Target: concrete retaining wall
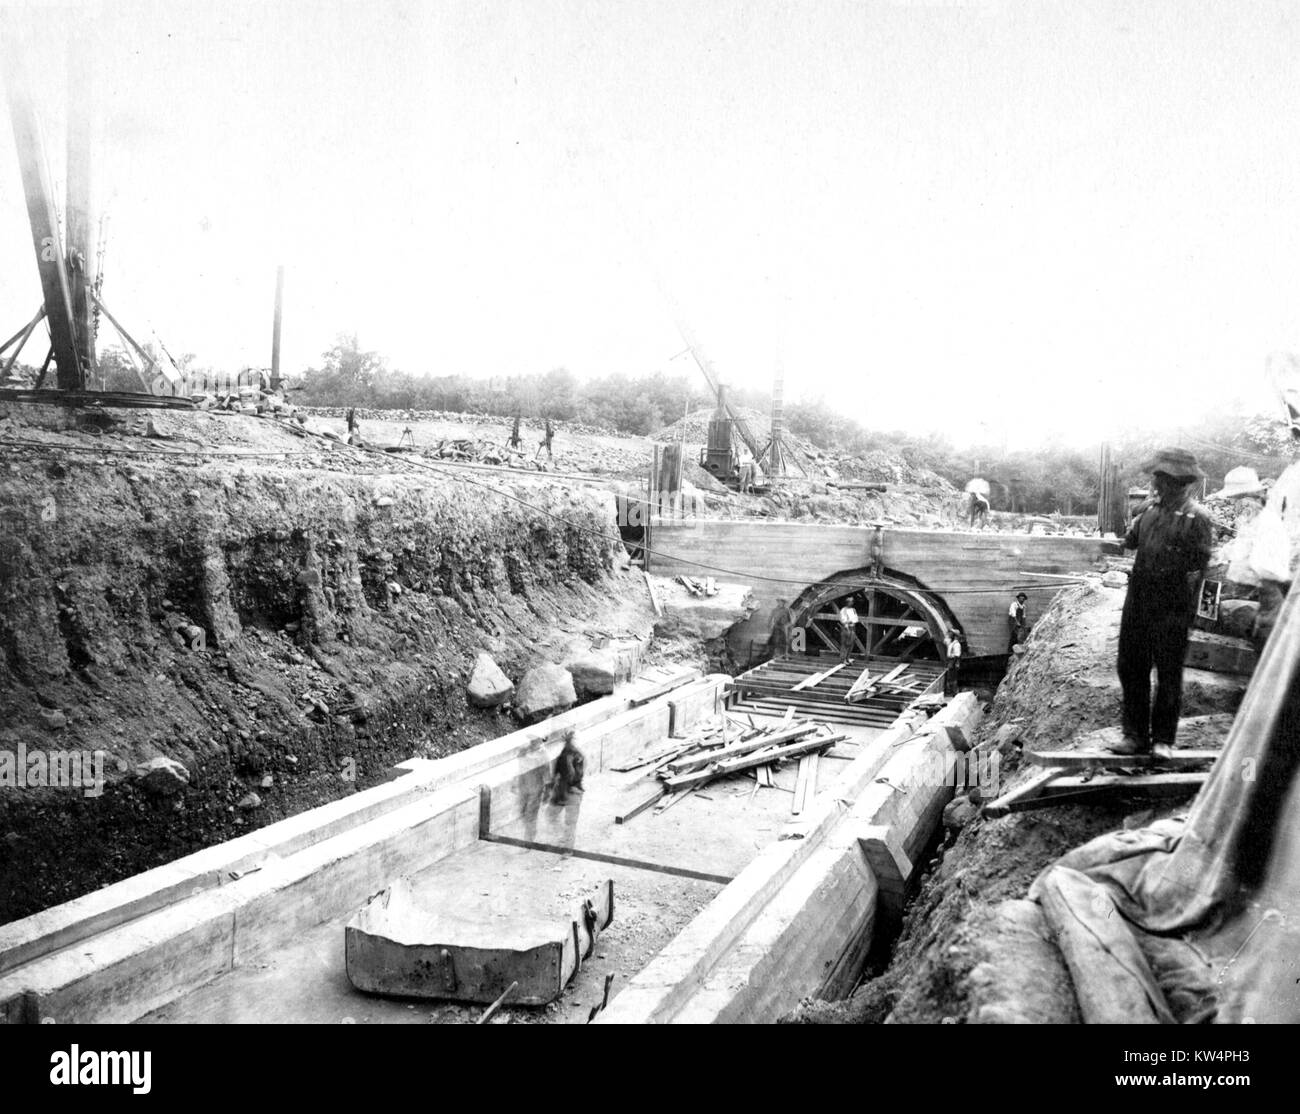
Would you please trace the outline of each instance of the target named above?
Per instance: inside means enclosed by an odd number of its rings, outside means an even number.
[[[764,849],[609,1005],[597,1022],[626,1024],[773,1020],[811,992],[836,997],[850,990],[867,952],[882,904],[882,885],[892,885],[900,895],[914,871],[903,849],[922,847],[934,831],[952,788],[924,776],[938,747],[951,749],[946,733],[936,728],[953,724],[969,730],[982,712],[972,693],[964,693],[928,722],[922,713],[909,713],[856,758],[801,820],[787,825],[777,843]],[[884,869],[875,869],[867,850],[884,841],[894,853]]]
[[[570,726],[598,765],[627,756],[647,742],[667,736],[671,711],[665,695],[633,707],[665,681],[659,679],[634,682],[613,695],[578,707],[552,719],[441,760],[410,760],[396,779],[205,850],[0,929],[0,1020],[130,1021],[260,955],[305,929],[351,911],[388,880],[421,870],[479,838],[480,785],[494,787],[493,807],[518,816],[522,793],[546,774],[561,745],[558,737]],[[671,678],[686,688],[677,699],[688,709],[716,705],[725,678],[717,676],[692,684],[699,674],[684,668]]]

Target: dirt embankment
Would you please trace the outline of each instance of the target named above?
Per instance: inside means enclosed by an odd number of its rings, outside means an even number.
[[[610,537],[616,519],[611,495],[507,476],[470,486],[442,475],[401,475],[329,470],[309,459],[240,461],[117,455],[127,438],[71,432],[49,435],[40,447],[7,445],[0,481],[0,753],[105,751],[103,796],[89,797],[79,788],[0,787],[0,923],[374,783],[405,756],[443,754],[514,729],[508,718],[468,707],[463,691],[477,651],[487,649],[514,680],[532,664],[613,638],[646,636],[652,618],[641,578],[625,570],[626,556]],[[185,771],[156,775],[157,792],[136,773],[138,765],[158,757],[178,761]],[[185,419],[159,412],[156,427],[177,430]],[[194,415],[194,429],[222,420]],[[93,451],[70,452],[80,437]]]
[[[843,1003],[806,1003],[789,1021],[818,1023],[955,1023],[1027,1020],[1066,1022],[1078,1020],[1072,987],[1058,952],[1046,941],[1023,899],[1037,873],[1067,851],[1103,833],[1186,812],[1188,802],[1118,802],[1017,812],[1000,819],[973,819],[930,861],[887,964]],[[1000,793],[1012,788],[1034,768],[1019,764],[1022,749],[1057,750],[1082,733],[1119,723],[1121,704],[1114,663],[1124,590],[1089,584],[1064,590],[1032,632],[1022,655],[1008,673],[974,739],[976,745],[991,743],[1002,725],[1017,724],[1020,744],[1010,749],[1000,771]],[[1223,737],[1245,689],[1241,679],[1190,669],[1186,672],[1180,746],[1196,745],[1198,738]]]

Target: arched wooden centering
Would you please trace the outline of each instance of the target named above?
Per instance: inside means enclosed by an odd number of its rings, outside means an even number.
[[[958,627],[940,598],[916,586],[885,575],[876,577],[869,569],[838,575],[805,591],[791,607],[795,626],[804,628],[804,653],[812,654],[839,653],[840,638],[839,608],[850,598],[860,617],[854,635],[854,655],[912,660],[946,661],[946,645],[949,633]]]

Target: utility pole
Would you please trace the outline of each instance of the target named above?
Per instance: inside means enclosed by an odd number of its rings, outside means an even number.
[[[273,392],[280,389],[280,356],[283,288],[284,280],[284,266],[280,265],[277,269],[273,331],[270,387]]]

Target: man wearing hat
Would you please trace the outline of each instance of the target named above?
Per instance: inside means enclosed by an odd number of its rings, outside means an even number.
[[[1259,578],[1252,568],[1250,560],[1258,524],[1258,517],[1269,489],[1261,482],[1254,468],[1242,466],[1231,470],[1226,474],[1223,489],[1210,496],[1208,502],[1213,501],[1228,521],[1228,529],[1232,536],[1225,549],[1224,555],[1228,564],[1227,579],[1245,589],[1253,589],[1259,587]]]
[[[1023,642],[1027,634],[1026,605],[1028,598],[1026,593],[1020,592],[1010,606],[1008,613],[1008,620],[1010,639],[1008,650],[1009,655],[1014,654],[1016,646]]]
[[[1163,449],[1142,467],[1152,474],[1154,495],[1149,506],[1132,521],[1123,546],[1137,551],[1122,614],[1117,667],[1123,693],[1123,739],[1109,748],[1119,754],[1151,753],[1154,747],[1174,744],[1180,715],[1182,674],[1190,627],[1195,615],[1199,586],[1210,560],[1212,532],[1210,515],[1190,497],[1192,485],[1204,476],[1193,455],[1182,448]],[[1151,669],[1157,672],[1154,703],[1151,692]]]
[[[1252,498],[1262,501],[1268,492],[1266,485],[1261,481],[1255,469],[1245,466],[1240,466],[1229,470],[1225,476],[1223,489],[1209,498],[1234,499]]]

